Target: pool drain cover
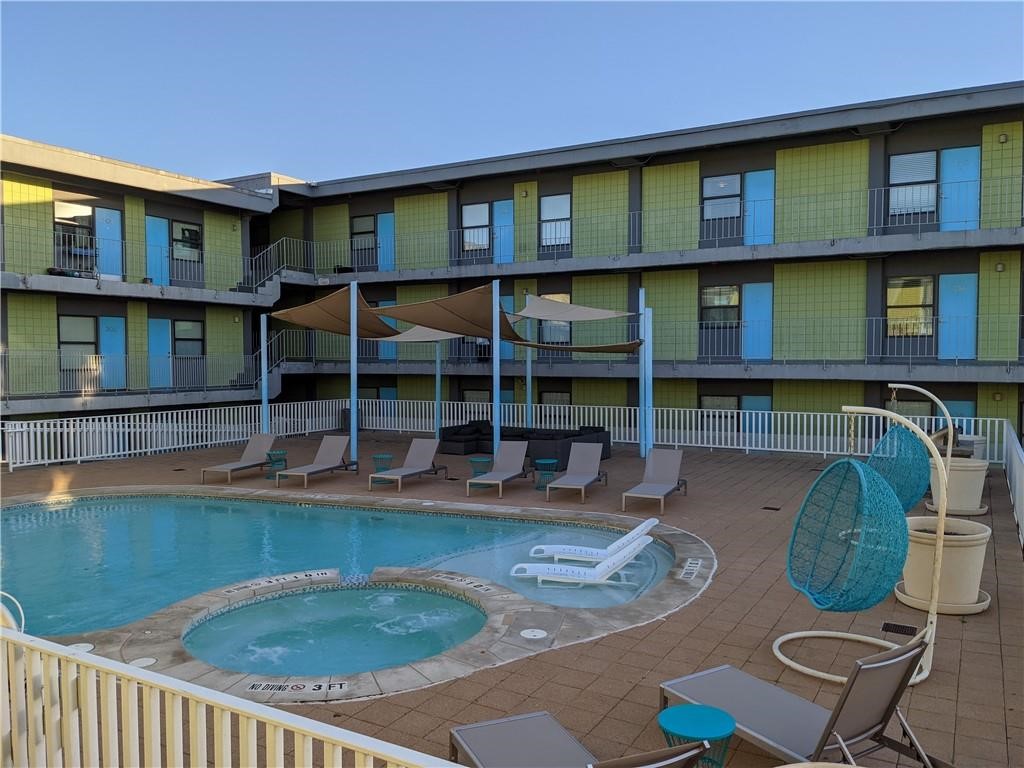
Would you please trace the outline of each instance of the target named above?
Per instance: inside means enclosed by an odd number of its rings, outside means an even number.
[[[526,639],[542,639],[548,636],[548,634],[545,630],[539,629],[525,629],[520,632],[520,636]]]
[[[150,657],[142,657],[137,659],[136,659],[129,662],[129,665],[142,668],[151,666],[157,662],[157,659]]]

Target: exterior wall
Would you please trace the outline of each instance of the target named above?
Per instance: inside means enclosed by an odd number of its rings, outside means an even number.
[[[448,295],[448,288],[446,284],[441,283],[429,284],[399,285],[396,290],[396,300],[399,305],[440,298]],[[434,343],[405,343],[398,345],[398,356],[400,360],[428,360],[433,361],[435,357]],[[398,330],[404,330],[410,328],[411,324],[399,321]],[[446,345],[442,344],[442,359],[446,358]]]
[[[212,211],[204,211],[203,220],[206,287],[225,290],[236,288],[242,277],[242,239],[240,216]]]
[[[514,280],[514,306],[517,312],[525,307],[525,292],[535,296],[537,295],[537,279]],[[519,346],[515,346],[515,360],[526,360],[526,348]],[[537,321],[528,320],[529,326],[533,332],[532,339],[536,341],[536,335]],[[525,328],[519,328],[520,335],[524,333]]]
[[[435,377],[428,375],[402,375],[397,378],[397,400],[418,400],[435,401]],[[442,376],[441,387],[441,400],[449,400],[449,381],[447,376]]]
[[[697,381],[692,379],[654,379],[653,388],[654,408],[697,408],[699,403]]]
[[[627,274],[620,273],[573,277],[572,283],[572,302],[582,306],[621,311],[628,311],[628,295],[629,279]],[[574,325],[572,329],[574,344],[580,345],[610,343],[615,340],[626,340],[620,337],[625,327],[624,319],[613,319],[582,322]],[[627,357],[622,354],[588,353],[573,353],[573,360],[623,360]]]
[[[312,222],[314,242],[325,244],[316,248],[316,264],[318,272],[331,270],[334,266],[351,266],[350,235],[350,216],[348,203],[313,208]]]
[[[131,360],[128,367],[129,387],[133,389],[142,389],[148,385],[148,366],[146,362],[148,354],[148,309],[145,302],[137,301],[129,301],[127,305],[127,317],[126,326],[128,354]]]
[[[514,235],[515,261],[520,262],[537,260],[539,202],[537,182],[522,182],[514,185]]]
[[[233,307],[207,305],[205,317],[205,348],[207,356],[213,356],[208,360],[207,377],[207,384],[211,386],[226,386],[241,369],[244,348],[243,327],[241,321],[241,310]]]
[[[777,243],[864,236],[867,230],[867,203],[869,142],[867,139],[778,150],[776,157],[775,239]]]
[[[1021,175],[1024,170],[1024,121],[983,125],[981,151],[981,176],[982,180],[981,203],[982,228],[1019,227],[1021,223],[1022,199]],[[1007,141],[1003,143],[998,142],[1000,135],[1007,135]]]
[[[837,381],[815,380],[797,381],[777,380],[773,382],[772,399],[773,410],[781,412],[803,411],[808,412],[833,413],[840,412],[842,405],[864,405],[864,383],[857,381]]]
[[[395,226],[396,268],[423,268],[448,265],[448,197],[445,192],[431,194],[397,197],[394,202]]]
[[[642,275],[642,282],[646,292],[646,303],[652,308],[654,340],[654,360],[696,360],[698,348],[698,270],[690,270],[647,272]]]
[[[643,249],[646,253],[696,248],[698,244],[700,215],[700,165],[696,161],[644,167],[642,173],[642,205]]]
[[[316,392],[317,398],[321,400],[334,399],[346,399],[350,396],[349,377],[344,375],[323,375],[316,377]]]
[[[976,413],[979,418],[994,418],[1007,419],[1019,433],[1022,425],[1018,423],[1021,393],[1019,384],[1008,383],[998,384],[978,384]],[[997,395],[1000,399],[996,400]],[[997,429],[1002,430],[1001,426]]]
[[[979,259],[978,307],[979,311],[978,326],[978,360],[1004,361],[1017,360],[1019,353],[1019,316],[1021,312],[1021,252],[1017,251],[981,252]],[[1002,264],[1003,272],[996,271],[997,264]]]
[[[572,190],[572,248],[574,258],[617,255],[626,253],[629,227],[629,185],[628,170],[574,176]]]
[[[27,274],[44,274],[47,268],[54,266],[53,211],[52,185],[50,181],[16,174],[5,173],[2,178],[5,270]]]
[[[627,381],[623,379],[598,379],[574,378],[572,382],[572,405],[594,405],[627,406]]]
[[[288,210],[277,210],[270,214],[269,223],[270,242],[273,243],[284,237],[300,239],[304,238],[303,213],[302,209],[290,209]]]
[[[145,203],[142,198],[126,195],[124,199],[124,222],[126,243],[125,256],[127,275],[130,281],[140,280],[147,275],[145,212]]]
[[[7,350],[13,352],[25,352],[54,353],[49,355],[41,354],[39,359],[27,365],[10,366],[8,385],[10,393],[16,395],[26,395],[41,391],[52,392],[57,390],[59,373],[56,352],[58,345],[56,296],[49,295],[13,293],[9,291],[5,297],[7,304]]]
[[[865,330],[867,269],[864,261],[777,263],[774,270],[773,353],[775,360],[813,360],[827,357],[853,360],[862,359],[865,353]]]

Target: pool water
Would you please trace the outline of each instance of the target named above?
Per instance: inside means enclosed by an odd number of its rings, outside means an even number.
[[[183,644],[193,656],[223,669],[266,675],[341,675],[365,672],[417,661],[442,652],[472,637],[485,625],[485,614],[466,601],[432,592],[397,587],[370,587],[362,588],[339,588],[287,594],[229,610],[197,625],[183,637]]]
[[[637,587],[589,586],[583,588],[538,586],[535,581],[510,577],[512,565],[530,560],[528,552],[536,544],[567,543],[604,548],[622,532],[504,519],[178,496],[135,497],[80,499],[54,504],[21,506],[4,512],[0,534],[0,575],[5,590],[15,595],[26,609],[27,631],[39,635],[70,634],[118,626],[142,618],[182,599],[236,582],[299,570],[339,568],[345,581],[362,579],[380,566],[414,566],[452,570],[497,582],[539,602],[568,607],[601,608],[629,602],[663,579],[674,561],[670,549],[654,542],[625,571]]]

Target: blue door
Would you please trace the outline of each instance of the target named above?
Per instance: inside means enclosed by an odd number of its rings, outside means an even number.
[[[101,358],[100,381],[102,389],[125,389],[127,385],[126,332],[126,320],[122,317],[99,317],[99,351]]]
[[[398,344],[394,342],[379,341],[378,344],[378,360],[397,360],[397,348]],[[386,307],[395,306],[396,301],[392,300],[377,301],[377,307]],[[382,319],[385,323],[393,328],[397,328],[397,321],[383,316]]]
[[[976,358],[978,275],[974,273],[965,274],[943,274],[939,276],[938,309],[938,358],[945,360],[971,360]]]
[[[741,431],[748,433],[765,433],[770,432],[770,417],[756,416],[754,414],[760,412],[772,412],[772,401],[771,396],[765,396],[743,395],[741,399]]]
[[[514,403],[514,390],[502,389],[500,392],[500,403],[505,404],[509,404]]]
[[[940,180],[939,195],[940,199],[939,220],[941,231],[975,230],[979,228],[980,192],[980,147],[974,146],[942,150],[940,160]]]
[[[124,272],[123,261],[122,216],[121,211],[112,209],[95,208],[95,222],[97,269],[102,279],[121,280]]]
[[[169,269],[170,251],[169,228],[168,220],[160,217],[146,216],[146,231],[147,275],[155,285],[169,285]]]
[[[493,251],[495,264],[510,263],[514,261],[514,204],[513,200],[494,201],[492,206],[493,212]]]
[[[503,360],[510,360],[514,359],[514,345],[509,342],[500,341],[500,358]],[[502,310],[507,313],[514,313],[514,297],[510,295],[504,295],[500,297],[500,306]]]
[[[742,285],[742,357],[747,360],[772,360],[773,314],[773,283],[748,283]]]
[[[377,254],[379,271],[394,271],[395,267],[395,221],[393,213],[383,213],[377,215]]]
[[[965,419],[976,418],[976,405],[974,401],[966,400],[945,400],[943,401],[953,418],[954,425],[967,432],[967,424]],[[937,429],[942,429],[945,425],[945,420],[938,412],[935,414],[939,416]]]
[[[384,400],[390,400],[392,401],[397,400],[397,388],[393,387],[379,387],[379,399]]]
[[[744,245],[772,244],[774,236],[774,207],[775,173],[774,169],[744,173]]]
[[[151,389],[170,388],[172,384],[171,343],[171,321],[167,319],[148,319],[149,386]]]

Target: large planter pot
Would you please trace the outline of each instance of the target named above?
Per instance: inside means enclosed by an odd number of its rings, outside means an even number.
[[[987,461],[978,459],[951,457],[949,471],[947,513],[955,515],[968,516],[985,514],[988,510],[988,506],[981,503],[988,467]],[[932,500],[925,505],[930,511],[936,511],[938,500],[938,483],[936,463],[931,459],[931,490]]]
[[[977,613],[987,609],[991,596],[979,589],[987,546],[992,531],[989,527],[975,521],[946,519],[938,608],[939,613],[959,615]],[[903,573],[905,579],[896,586],[895,595],[900,602],[921,610],[928,610],[931,590],[937,519],[933,517],[907,517],[910,538],[909,549]]]

